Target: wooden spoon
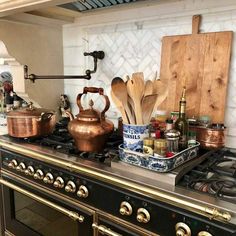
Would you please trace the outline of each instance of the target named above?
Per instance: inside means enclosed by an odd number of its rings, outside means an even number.
[[[130,123],[129,122],[129,121],[126,114],[125,110],[122,103],[114,94],[112,90],[111,91],[111,95],[112,99],[115,104],[117,108],[120,112],[122,117],[123,122],[126,124]]]
[[[153,112],[154,106],[155,106],[158,95],[159,94],[150,94],[152,95],[148,95],[144,97],[143,96],[142,103],[142,111],[143,121],[146,125],[147,124],[150,122],[151,116]]]
[[[147,96],[153,94],[153,82],[151,80],[147,80],[145,84],[145,87],[144,96]]]
[[[167,88],[164,90],[159,94],[158,95],[157,99],[155,103],[155,105],[153,111],[155,111],[158,107],[159,106],[164,102],[167,97],[168,93],[168,89]]]
[[[143,124],[142,116],[142,112],[141,103],[144,92],[144,84],[143,73],[139,72],[141,73],[136,73],[132,74],[132,79],[128,80],[127,85],[127,90],[129,95],[132,99],[134,103],[134,110],[137,124]]]
[[[129,106],[128,105],[128,97],[127,88],[125,82],[119,77],[115,77],[112,81],[111,85],[112,91],[114,95],[122,104],[127,115],[129,122],[129,123],[134,124],[134,122],[135,122],[130,110]]]

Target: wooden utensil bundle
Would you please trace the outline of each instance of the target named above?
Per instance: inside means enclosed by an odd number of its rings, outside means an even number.
[[[156,80],[152,81],[150,80],[144,81],[144,76],[142,72],[132,73],[132,78],[127,77],[126,84],[122,79],[118,77],[113,79],[111,85],[112,89],[111,92],[111,96],[114,102],[121,113],[122,117],[124,123],[129,124],[135,124],[140,125],[149,123],[153,112],[167,97],[167,89],[165,84],[160,80]]]

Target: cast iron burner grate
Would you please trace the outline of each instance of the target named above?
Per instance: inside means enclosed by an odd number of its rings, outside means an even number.
[[[43,146],[56,150],[61,153],[67,154],[71,154],[79,157],[85,159],[95,160],[96,161],[103,162],[107,159],[116,157],[118,154],[118,147],[122,142],[122,137],[115,132],[110,136],[103,151],[104,152],[99,153],[85,152],[78,151],[75,145],[74,141],[72,137],[69,133],[67,129],[68,121],[69,120],[65,118],[56,124],[54,131],[52,134],[44,137],[36,138],[25,138],[24,141],[31,144]]]
[[[227,149],[222,149],[214,152],[209,155],[203,162],[198,165],[193,169],[183,176],[178,185],[193,189],[196,191],[200,191],[207,194],[214,195],[215,197],[230,201],[231,202],[236,203],[236,154]]]

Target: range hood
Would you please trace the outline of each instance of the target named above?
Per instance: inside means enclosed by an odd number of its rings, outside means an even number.
[[[102,8],[116,6],[128,3],[136,2],[141,0],[78,0],[73,2],[61,5],[58,6],[60,7],[76,11],[83,12],[90,10]]]

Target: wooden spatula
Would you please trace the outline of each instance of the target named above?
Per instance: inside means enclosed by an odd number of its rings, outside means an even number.
[[[112,81],[111,85],[112,91],[114,95],[122,104],[127,115],[129,122],[129,123],[134,124],[134,122],[135,122],[130,110],[129,106],[128,105],[128,97],[127,88],[125,82],[119,77],[115,77]]]
[[[141,72],[137,73],[132,74],[132,79],[128,80],[127,85],[127,90],[129,95],[132,99],[134,103],[136,122],[138,124],[143,124],[142,116],[142,112],[141,103],[144,92],[144,82],[143,73]]]
[[[148,124],[150,122],[151,116],[153,112],[153,110],[157,100],[158,94],[150,94],[152,95],[148,95],[144,97],[143,96],[142,103],[142,112],[143,120],[144,124]]]
[[[144,96],[147,96],[153,94],[153,82],[151,80],[147,80],[145,83],[145,87]]]
[[[122,117],[123,123],[128,124],[129,122],[129,121],[126,114],[125,110],[122,103],[114,94],[112,90],[111,91],[111,97],[117,108],[120,112]]]

